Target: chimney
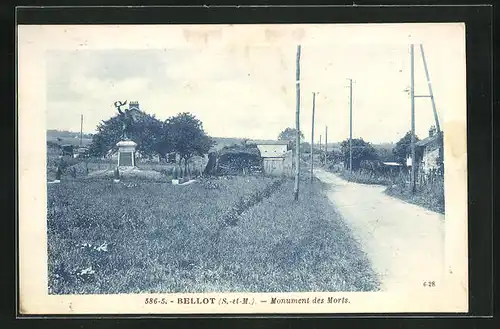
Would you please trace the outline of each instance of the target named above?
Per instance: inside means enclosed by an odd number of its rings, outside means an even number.
[[[434,136],[436,132],[436,128],[433,126],[431,126],[429,130],[429,137],[433,137]]]
[[[135,109],[136,110],[140,111],[139,102],[137,101],[130,101],[129,104],[129,110]]]

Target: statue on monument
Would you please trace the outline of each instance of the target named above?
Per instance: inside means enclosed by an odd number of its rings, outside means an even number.
[[[119,113],[119,117],[122,123],[122,136],[123,140],[129,140],[130,138],[130,134],[132,131],[133,118],[130,114],[128,109],[123,111],[121,110],[121,106],[127,105],[127,101],[121,102],[122,101],[117,101],[113,104],[117,109]]]

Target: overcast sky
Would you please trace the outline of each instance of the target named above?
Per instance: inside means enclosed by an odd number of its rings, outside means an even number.
[[[233,26],[213,27],[210,33],[187,32],[176,26],[163,27],[170,33],[174,41],[182,34],[184,41],[197,38],[196,42],[168,42],[169,33],[164,33],[165,45],[151,42],[147,47],[101,47],[97,49],[87,46],[96,37],[92,31],[85,32],[85,46],[72,48],[48,49],[46,56],[47,129],[80,131],[80,115],[84,115],[84,132],[94,132],[96,125],[116,113],[113,103],[118,100],[138,101],[143,110],[163,120],[180,112],[189,111],[201,119],[208,134],[217,137],[247,137],[252,139],[275,139],[283,128],[295,126],[296,89],[295,88],[297,32],[302,45],[301,68],[301,129],[309,141],[311,135],[312,91],[319,93],[316,98],[316,141],[328,125],[328,141],[337,142],[349,137],[349,91],[347,78],[353,78],[353,137],[373,142],[395,142],[410,129],[410,98],[405,90],[410,84],[410,42],[391,42],[391,36],[370,43],[370,27],[359,28],[355,31],[332,29],[336,34],[305,28],[275,27],[265,30],[265,38],[250,37],[262,33],[256,30],[251,34],[236,33],[244,31]],[[441,121],[446,112],[452,111],[457,93],[463,92],[465,65],[463,37],[446,27],[425,30],[419,39],[423,43],[436,103]],[[419,137],[425,137],[434,121],[430,99],[416,99],[416,129]],[[415,48],[415,94],[429,94],[418,45]],[[111,33],[107,36],[110,44],[114,40]],[[357,34],[365,38],[348,37]]]

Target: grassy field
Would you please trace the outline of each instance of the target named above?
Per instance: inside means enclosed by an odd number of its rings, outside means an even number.
[[[300,202],[292,202],[293,181],[249,176],[203,179],[195,184],[184,186],[173,186],[167,183],[144,182],[138,181],[115,184],[108,180],[83,181],[77,180],[48,185],[48,237],[49,293],[54,294],[132,293],[139,292],[322,291],[362,291],[377,290],[378,284],[366,258],[352,238],[348,230],[323,194],[321,183],[302,183]]]

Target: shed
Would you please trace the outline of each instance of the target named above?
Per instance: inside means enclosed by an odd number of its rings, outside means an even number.
[[[275,141],[249,141],[249,143],[255,144],[259,150],[262,159],[264,172],[271,175],[291,175],[293,171],[293,161],[292,152],[289,148],[289,141],[277,140]]]

